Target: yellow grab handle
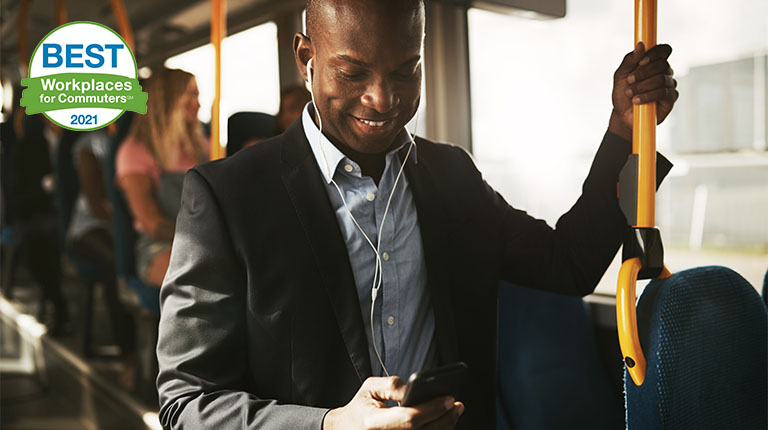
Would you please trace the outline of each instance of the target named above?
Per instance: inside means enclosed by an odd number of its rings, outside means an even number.
[[[620,268],[616,298],[616,305],[617,323],[620,347],[626,367],[632,379],[637,386],[641,386],[645,380],[646,360],[640,342],[638,333],[636,311],[636,282],[641,266],[640,258],[635,257],[625,261]],[[671,276],[671,273],[665,265],[659,279],[665,279]]]
[[[636,310],[636,283],[638,274],[641,267],[640,259],[636,257],[625,261],[620,268],[616,298],[616,310],[619,339],[620,346],[625,364],[632,379],[638,387],[642,385],[645,379],[646,361],[640,344],[637,327]]]

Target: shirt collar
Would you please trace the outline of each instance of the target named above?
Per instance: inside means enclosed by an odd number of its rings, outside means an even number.
[[[324,178],[327,183],[331,183],[332,178],[342,160],[348,160],[356,166],[358,166],[353,161],[348,159],[337,147],[330,142],[324,134],[320,134],[320,131],[311,117],[309,109],[311,101],[303,108],[302,119],[302,124],[305,134],[317,163]],[[407,145],[410,141],[410,137],[404,126],[403,130],[395,137],[399,144],[387,154],[388,158],[399,151],[403,151],[403,156],[407,150]],[[416,163],[416,147],[415,145],[409,157]]]

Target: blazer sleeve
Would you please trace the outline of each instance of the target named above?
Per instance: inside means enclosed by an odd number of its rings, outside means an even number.
[[[159,365],[158,386],[160,405],[160,419],[164,429],[236,429],[284,428],[320,430],[327,409],[281,404],[246,391],[246,381],[250,381],[247,354],[248,331],[246,326],[245,301],[247,284],[244,268],[235,251],[220,209],[210,186],[201,173],[191,169],[185,178],[169,268],[160,292],[161,308],[157,354]]]
[[[487,184],[483,182],[485,190],[479,194],[486,196],[487,210],[496,215],[498,230],[494,234],[497,239],[501,278],[517,284],[569,295],[585,295],[591,293],[609,266],[620,246],[628,224],[618,205],[617,186],[619,174],[631,152],[631,143],[607,131],[582,187],[582,194],[570,210],[559,218],[554,229],[542,220],[535,219],[523,211],[513,208]],[[657,183],[661,182],[672,167],[671,163],[661,155],[657,153]]]

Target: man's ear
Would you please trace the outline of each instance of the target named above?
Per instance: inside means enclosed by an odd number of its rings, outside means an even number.
[[[296,63],[300,73],[305,81],[308,81],[307,62],[315,55],[314,48],[310,39],[305,35],[301,33],[296,33],[294,37],[293,47]]]

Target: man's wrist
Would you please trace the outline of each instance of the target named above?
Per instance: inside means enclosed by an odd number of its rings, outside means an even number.
[[[631,141],[632,139],[632,129],[626,126],[623,121],[620,115],[614,110],[613,110],[610,117],[608,130],[612,133],[626,140]]]

